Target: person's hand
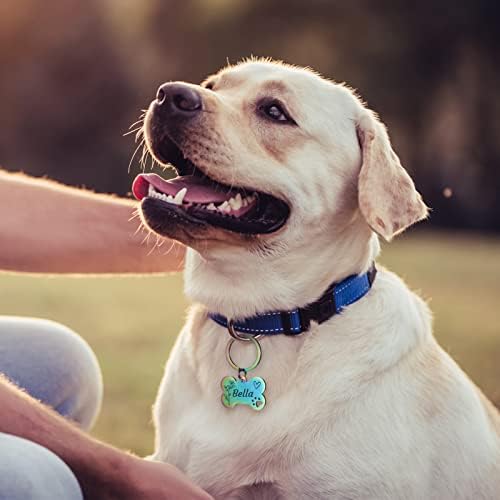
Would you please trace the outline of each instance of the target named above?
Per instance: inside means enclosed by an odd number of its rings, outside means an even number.
[[[172,465],[144,460],[101,442],[84,433],[74,424],[38,402],[9,382],[0,373],[0,398],[2,410],[0,414],[0,431],[27,439],[46,447],[62,459],[70,468],[76,477],[86,500],[210,500],[211,496],[203,491]]]
[[[130,461],[126,468],[121,487],[122,491],[118,492],[116,498],[123,500],[212,500],[212,497],[197,486],[184,474],[172,465],[158,462],[150,461],[131,456]]]

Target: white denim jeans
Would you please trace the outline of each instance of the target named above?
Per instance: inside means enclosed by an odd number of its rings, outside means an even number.
[[[92,425],[100,409],[102,398],[102,377],[98,363],[88,344],[71,330],[52,321],[30,318],[0,317],[0,372],[35,398],[50,406],[64,416],[76,422],[87,431]],[[30,441],[0,432],[0,500],[82,500],[83,496],[77,480],[67,465],[52,452]],[[2,405],[0,399],[0,413]]]

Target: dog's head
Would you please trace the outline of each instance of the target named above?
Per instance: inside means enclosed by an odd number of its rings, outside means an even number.
[[[369,227],[389,240],[397,233],[426,216],[427,210],[412,182],[393,151],[385,128],[348,87],[333,83],[306,69],[261,60],[245,62],[225,69],[207,79],[201,86],[177,82],[162,85],[146,113],[144,128],[147,146],[158,162],[175,167],[179,177],[166,182],[155,174],[142,174],[134,182],[134,193],[141,201],[143,220],[155,232],[184,242],[208,258],[229,251],[273,256],[321,240],[325,246],[359,219],[370,234]]]
[[[162,85],[145,118],[144,132],[149,150],[160,163],[174,166],[180,177],[165,182],[155,174],[141,175],[134,183],[134,193],[142,202],[142,213],[149,227],[160,234],[180,240],[200,250],[211,248],[205,243],[241,245],[251,248],[296,235],[297,226],[303,234],[309,228],[328,230],[328,224],[345,223],[358,207],[372,229],[387,239],[424,217],[427,211],[411,180],[391,148],[386,130],[371,111],[367,110],[347,87],[330,82],[307,70],[264,61],[252,61],[225,69],[205,81],[201,86],[175,82]]]

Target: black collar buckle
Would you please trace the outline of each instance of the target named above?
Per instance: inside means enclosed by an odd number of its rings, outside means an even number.
[[[307,331],[310,327],[311,320],[320,324],[329,319],[337,313],[334,291],[336,287],[332,287],[315,302],[303,308],[299,309],[300,320],[302,331]]]

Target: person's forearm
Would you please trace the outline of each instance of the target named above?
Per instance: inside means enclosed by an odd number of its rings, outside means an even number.
[[[83,433],[74,425],[49,408],[42,405],[9,382],[0,373],[0,432],[17,436],[35,442],[50,450],[68,465],[77,479],[86,500],[168,500],[178,498],[189,500],[213,500],[210,496],[194,484],[180,471],[169,464],[146,461],[102,443]]]
[[[133,461],[135,457],[98,442],[83,433],[79,429],[51,410],[41,405],[0,376],[0,432],[18,436],[35,442],[49,449],[63,460],[72,470],[78,480],[86,498],[115,498],[115,492],[110,490],[115,488],[120,476],[126,476],[129,462]]]
[[[141,273],[177,271],[181,269],[184,255],[184,247],[178,243],[166,241],[158,248],[151,248],[156,240],[153,236],[151,245],[143,244],[146,234],[138,230],[140,219],[131,220],[137,207],[135,202],[106,195],[99,195],[86,191],[64,186],[48,181],[0,171],[0,270],[42,273]]]

